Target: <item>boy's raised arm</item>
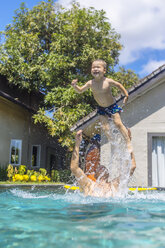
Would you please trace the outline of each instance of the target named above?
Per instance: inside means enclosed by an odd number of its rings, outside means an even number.
[[[123,100],[123,104],[127,104],[126,103],[128,100],[128,92],[127,91],[122,84],[112,79],[110,79],[110,84],[113,86],[115,86],[121,90],[119,91],[123,91],[122,92],[125,96]]]
[[[86,83],[84,84],[86,85],[81,86],[81,87],[77,85],[78,79],[74,79],[71,84],[72,86],[76,91],[76,92],[81,93],[82,93],[88,89],[89,89],[91,85],[91,81],[89,81]]]

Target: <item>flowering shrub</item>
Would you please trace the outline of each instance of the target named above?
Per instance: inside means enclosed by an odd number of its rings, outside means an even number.
[[[50,181],[57,182],[72,183],[71,171],[67,169],[63,170],[52,170],[51,173],[51,179],[47,174],[47,173],[46,169],[42,168],[39,169],[39,171],[29,170],[26,169],[28,168],[24,165],[20,165],[19,167],[15,167],[15,168],[10,164],[9,164],[6,171],[7,171],[7,176],[9,181],[16,182],[48,182]]]
[[[17,182],[49,182],[51,180],[47,173],[46,169],[41,168],[40,170],[39,168],[39,172],[37,172],[33,170],[27,170],[26,166],[24,165],[20,165],[17,169],[16,167],[14,168],[10,163],[7,169],[7,175],[10,181]]]

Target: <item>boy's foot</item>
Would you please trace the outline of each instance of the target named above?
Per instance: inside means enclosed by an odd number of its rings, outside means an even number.
[[[131,143],[130,141],[127,145],[128,150],[130,153],[130,155],[133,151],[133,148]]]
[[[132,176],[134,172],[134,171],[136,168],[136,163],[134,154],[132,151],[131,156],[132,165],[130,171],[130,176]]]

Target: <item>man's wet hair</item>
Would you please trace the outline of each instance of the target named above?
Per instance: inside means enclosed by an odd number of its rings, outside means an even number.
[[[99,180],[102,179],[107,182],[108,182],[109,177],[109,173],[108,169],[104,166],[100,165],[100,167],[99,165],[96,171],[95,176],[96,180],[99,179]]]
[[[103,66],[106,70],[107,68],[107,64],[104,60],[100,59],[97,59],[95,60],[91,63],[98,62],[102,63]]]

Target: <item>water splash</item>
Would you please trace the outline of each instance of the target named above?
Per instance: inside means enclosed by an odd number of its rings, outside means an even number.
[[[16,189],[18,188],[13,188],[15,189],[11,189],[10,192],[15,196],[21,198],[33,199],[40,198],[47,198],[50,196],[48,195],[39,195],[35,193],[30,193],[30,192],[26,190],[27,191]],[[32,190],[34,190],[33,187]]]
[[[109,151],[110,155],[110,159],[107,167],[109,174],[109,182],[116,178],[120,179],[119,191],[119,195],[127,195],[128,191],[128,183],[130,176],[130,170],[132,163],[131,159],[131,155],[128,151],[126,142],[123,136],[112,120],[109,120],[109,132],[108,136],[112,138],[108,139],[109,143],[110,141],[110,149]]]
[[[34,193],[31,193],[30,190],[23,190],[19,189],[15,188],[17,189],[11,189],[10,192],[14,197],[17,197],[23,199],[36,199],[40,200],[43,199],[47,199],[45,198],[55,201],[59,201],[68,203],[73,204],[78,204],[82,205],[85,204],[106,203],[122,203],[133,202],[150,201],[152,202],[161,201],[165,203],[165,192],[163,191],[147,191],[143,192],[135,191],[131,192],[129,191],[128,190],[126,195],[122,194],[116,196],[112,198],[113,197],[107,198],[101,197],[101,198],[89,196],[87,197],[82,193],[78,190],[74,191],[63,191],[62,194],[56,189],[52,190],[42,191],[41,189]]]

